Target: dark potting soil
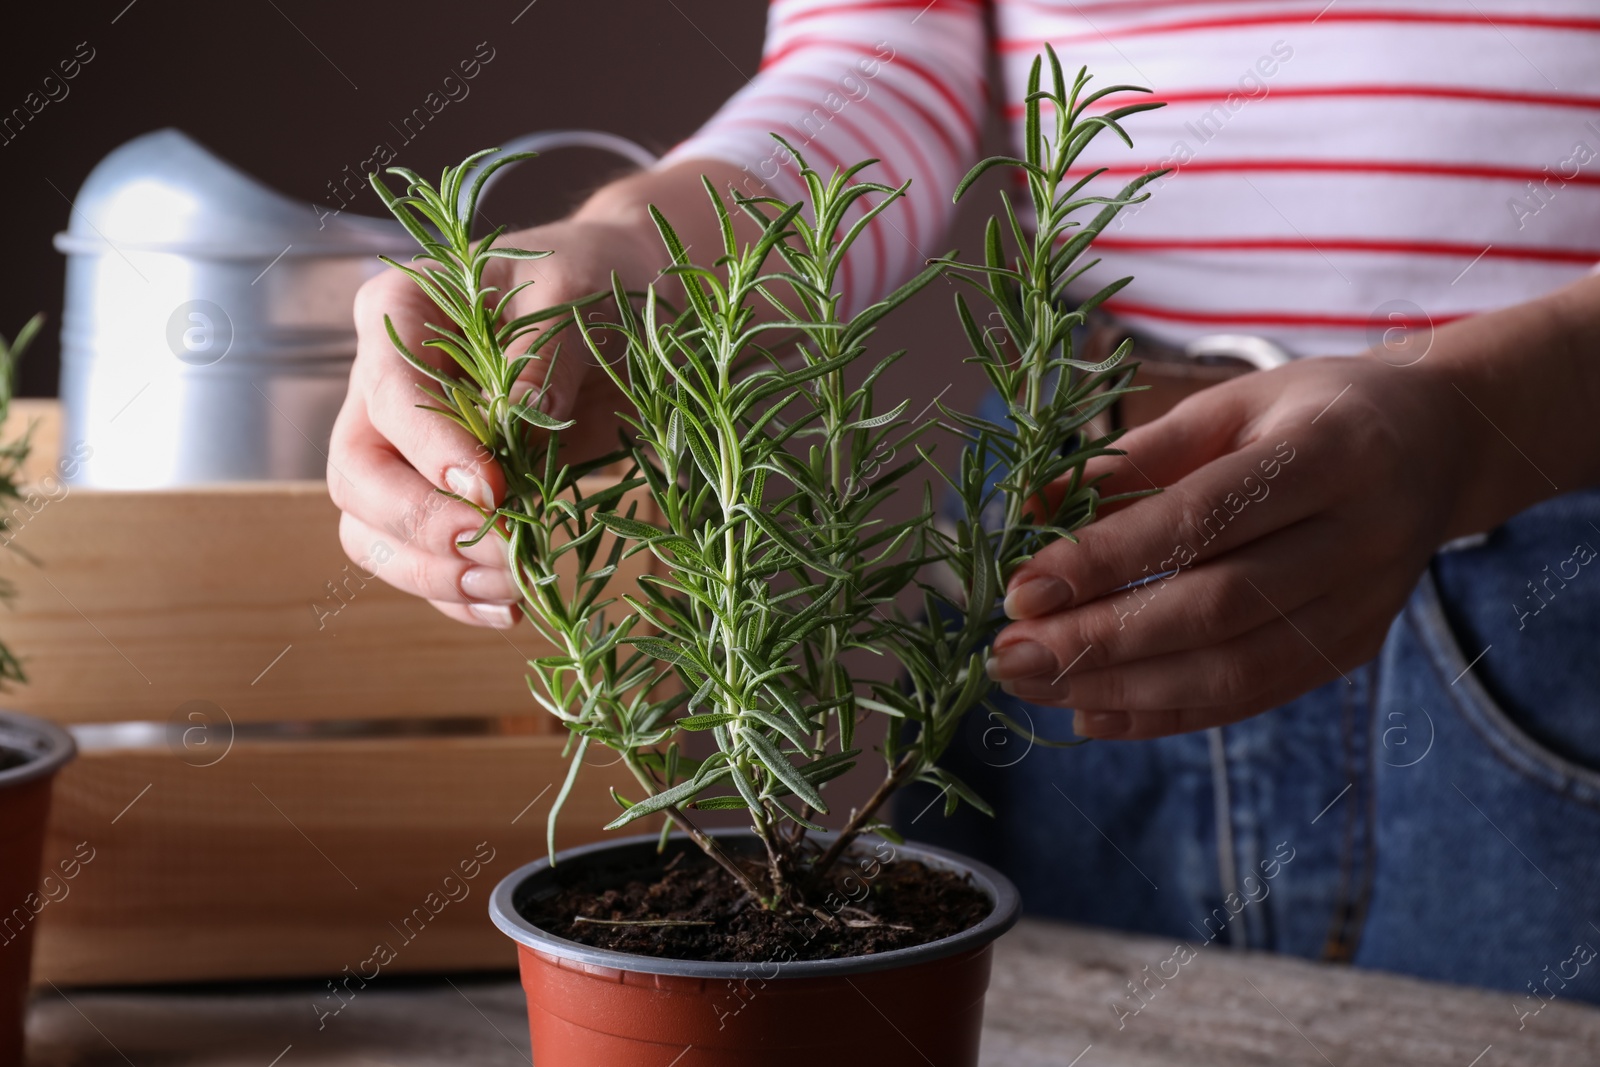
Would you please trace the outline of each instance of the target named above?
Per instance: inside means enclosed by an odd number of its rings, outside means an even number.
[[[551,934],[590,946],[653,957],[724,962],[759,962],[845,958],[916,946],[967,930],[988,916],[993,906],[986,895],[962,876],[907,859],[881,863],[869,856],[841,860],[830,873],[831,889],[808,893],[806,911],[763,910],[725,870],[697,852],[684,852],[674,857],[655,880],[607,878],[605,871],[591,871],[546,899],[528,902],[523,917]]]
[[[32,757],[25,753],[0,746],[0,771],[8,770],[29,762]]]

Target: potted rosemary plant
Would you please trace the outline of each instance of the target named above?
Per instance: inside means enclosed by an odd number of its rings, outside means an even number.
[[[906,844],[885,821],[888,798],[913,781],[942,789],[947,810],[986,803],[938,762],[965,714],[988,699],[984,652],[997,626],[995,603],[1013,569],[1046,544],[1091,521],[1105,499],[1084,465],[1113,448],[1089,423],[1131,386],[1123,350],[1098,366],[1072,359],[1072,330],[1127,279],[1068,309],[1063,290],[1084,271],[1089,243],[1155,174],[1136,179],[1114,198],[1088,196],[1073,164],[1095,136],[1152,102],[1087,112],[1120,86],[1089,93],[1085,73],[1069,83],[1053,53],[1031,73],[1024,158],[988,158],[960,183],[957,199],[989,168],[1014,168],[1024,178],[1036,228],[1027,233],[1009,199],[989,225],[982,260],[941,259],[883,300],[849,317],[841,314],[839,268],[852,243],[906,191],[858,179],[868,162],[825,176],[800,163],[808,194],[802,203],[708,195],[725,241],[715,264],[694,265],[667,218],[652,212],[676,277],[642,293],[610,292],[615,321],[596,327],[569,304],[517,318],[500,314],[510,296],[480,284],[489,257],[538,258],[469,234],[479,188],[504,159],[474,155],[433,185],[399,167],[404,193],[373,184],[422,249],[406,271],[450,319],[425,343],[449,356],[447,372],[391,340],[432,382],[426,404],[472,433],[501,463],[509,490],[478,533],[506,539],[525,614],[552,650],[529,665],[536,699],[569,730],[571,769],[551,809],[552,827],[591,749],[609,748],[636,780],[607,829],[660,825],[659,832],[569,851],[519,869],[495,891],[492,917],[519,944],[537,1064],[690,1064],[809,1063],[832,1048],[884,1062],[974,1064],[992,941],[1016,920],[1016,892],[999,874],[950,854]],[[901,353],[869,357],[876,325],[937,276],[960,277],[1005,323],[1003,344],[958,296],[956,314],[978,362],[1012,410],[1004,425],[943,408],[925,424],[906,420],[907,402],[883,402],[876,383]],[[626,399],[618,452],[581,466],[562,459],[562,423],[543,412],[540,389],[522,384],[531,360],[557,360],[557,340],[585,347]],[[965,446],[949,482],[962,511],[953,531],[935,525],[929,487],[913,517],[885,521],[884,502],[928,463],[933,433],[954,433]],[[857,725],[872,714],[892,719],[871,798],[846,813],[829,804],[828,784],[863,763]],[[608,597],[606,585],[627,553],[656,557],[638,596]],[[888,656],[903,670],[895,684],[859,675],[847,653],[857,648]],[[706,831],[701,812],[738,811],[749,829]],[[730,212],[745,211],[761,228],[753,244],[737,242]],[[844,1029],[812,1025],[843,1003],[861,1008]],[[585,493],[581,479],[605,466],[622,472],[607,489]],[[936,564],[955,576],[959,596],[928,578]],[[878,470],[886,443],[907,461]]]
[[[39,895],[40,864],[54,775],[76,751],[71,737],[56,724],[0,709],[0,1005],[0,1063],[22,1063],[24,1010],[28,987],[35,919],[46,903]],[[28,432],[0,444],[0,534],[10,546],[10,518],[23,497],[20,481],[22,468],[32,448]],[[17,361],[43,324],[42,314],[28,321],[10,344],[0,337],[0,424],[9,414]],[[19,660],[0,643],[0,693],[26,680]],[[9,584],[0,580],[0,601],[9,600],[13,592]]]

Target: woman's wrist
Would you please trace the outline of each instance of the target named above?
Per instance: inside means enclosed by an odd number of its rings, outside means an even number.
[[[1448,526],[1451,537],[1490,530],[1526,508],[1554,496],[1600,483],[1600,455],[1592,423],[1600,400],[1600,278],[1590,278],[1539,299],[1459,321],[1437,329],[1429,354],[1413,367],[1397,368],[1397,374],[1416,372],[1438,416],[1439,448],[1457,451],[1462,472]]]
[[[669,264],[668,254],[648,212],[648,201],[641,199],[632,188],[617,188],[623,183],[612,183],[590,196],[567,221],[571,224],[604,236],[602,243],[608,252],[606,257],[626,288],[639,291],[654,281]]]
[[[722,255],[722,237],[714,210],[708,200],[703,181],[709,180],[713,189],[721,190],[748,177],[736,166],[719,160],[686,160],[675,164],[631,174],[598,189],[569,218],[574,223],[611,227],[628,248],[628,263],[637,269],[634,277],[619,269],[624,284],[631,289],[643,289],[671,264],[649,210],[652,205],[669,218],[696,262],[711,263]],[[759,228],[740,211],[728,204],[738,238],[752,241],[759,237]]]

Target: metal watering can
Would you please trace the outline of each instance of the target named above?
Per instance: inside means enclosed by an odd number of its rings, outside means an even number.
[[[61,354],[62,454],[82,457],[74,484],[121,489],[157,488],[242,480],[321,479],[331,428],[344,397],[356,341],[350,308],[359,285],[383,268],[378,253],[404,260],[416,246],[397,221],[326,211],[284,197],[222,161],[178,130],[164,128],[117,147],[92,171],[78,194],[67,230],[55,237],[56,248],[68,257]],[[557,130],[520,137],[503,146],[504,153],[586,146],[610,151],[642,167],[655,161],[651,152],[621,137],[596,131]]]

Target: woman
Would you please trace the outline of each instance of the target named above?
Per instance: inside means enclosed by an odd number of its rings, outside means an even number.
[[[793,161],[766,134],[779,130],[822,169],[874,155],[884,182],[914,181],[904,209],[855,248],[846,285],[856,307],[896,283],[940,244],[955,180],[976,159],[991,60],[1000,73],[996,104],[1017,124],[1027,66],[1045,42],[1107,83],[1147,84],[1170,106],[1134,120],[1135,149],[1101,138],[1092,155],[1107,184],[1162,165],[1174,173],[1102,240],[1100,278],[1138,277],[1111,311],[1151,354],[1222,332],[1286,349],[1293,361],[1203,390],[1132,428],[1112,469],[1114,488],[1164,487],[1032,560],[1012,582],[989,670],[1043,737],[1062,735],[1061,707],[1080,736],[1142,743],[1046,749],[977,721],[958,762],[1002,814],[961,843],[1007,867],[1037,911],[1208,943],[1215,940],[1508,989],[1525,1024],[1553,997],[1600,999],[1600,907],[1600,671],[1593,661],[1600,587],[1600,453],[1590,421],[1600,402],[1600,121],[1600,4],[1544,0],[1488,13],[1469,0],[1343,5],[1318,0],[997,0],[777,0],[760,75],[656,168],[604,187],[568,219],[514,236],[516,244],[558,253],[536,264],[501,260],[506,284],[534,277],[540,304],[602,288],[612,270],[640,289],[667,265],[644,207],[659,205],[692,246],[717,243],[699,175],[738,192],[798,195]],[[437,486],[489,505],[502,489],[498,474],[449,423],[414,407],[418,377],[394,355],[381,323],[388,313],[415,350],[429,308],[407,280],[390,273],[367,284],[356,305],[360,352],[331,450],[330,483],[352,557],[394,528],[409,532],[383,577],[468,624],[511,626],[515,589],[495,546],[456,547],[477,514],[432,494]],[[554,411],[609,439],[612,398],[578,360],[565,361],[553,386]],[[920,820],[918,801],[904,817],[918,836],[963,832]]]

